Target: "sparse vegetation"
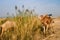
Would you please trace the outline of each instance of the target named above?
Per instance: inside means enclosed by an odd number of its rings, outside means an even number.
[[[17,28],[13,28],[13,27],[9,29],[8,29],[4,32],[3,33],[0,37],[0,40],[40,40],[44,38],[45,38],[43,34],[43,30],[41,21],[39,20],[37,15],[33,14],[33,11],[31,11],[27,9],[28,10],[20,11],[19,11],[17,15],[12,18],[7,18],[7,19],[0,22],[1,25],[7,21],[8,19],[12,21],[16,22],[17,27],[16,25]],[[15,5],[15,10],[18,11],[17,5],[16,7]],[[24,7],[23,5],[22,9]]]

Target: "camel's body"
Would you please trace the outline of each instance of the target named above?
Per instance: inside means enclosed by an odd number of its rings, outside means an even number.
[[[0,26],[2,33],[8,29],[12,27],[15,27],[16,26],[15,22],[11,21],[6,21],[5,23]]]
[[[50,27],[51,29],[51,25],[53,21],[53,20],[50,16],[46,15],[45,16],[41,15],[40,18],[41,21],[44,27],[43,26],[44,30],[44,34]]]

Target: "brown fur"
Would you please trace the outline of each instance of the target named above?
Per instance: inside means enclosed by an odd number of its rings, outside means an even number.
[[[42,23],[45,27],[44,28],[44,34],[48,29],[48,28],[52,27],[50,26],[53,21],[53,20],[50,16],[46,15],[45,16],[41,15],[40,18],[40,19]]]

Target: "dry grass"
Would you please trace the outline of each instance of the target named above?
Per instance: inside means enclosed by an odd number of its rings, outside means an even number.
[[[9,29],[8,29],[4,32],[3,33],[0,37],[0,40],[41,40],[45,38],[44,34],[43,36],[43,31],[42,24],[38,17],[39,16],[34,15],[33,16],[29,10],[28,14],[29,12],[29,15],[25,13],[28,13],[26,12],[21,12],[22,15],[19,16],[19,15],[12,18],[8,18],[2,21],[1,19],[0,25],[1,25],[7,21],[8,20],[16,22],[16,26],[17,24],[16,28],[13,28],[13,27]],[[49,35],[48,33],[47,35]],[[9,25],[8,26],[9,28]]]

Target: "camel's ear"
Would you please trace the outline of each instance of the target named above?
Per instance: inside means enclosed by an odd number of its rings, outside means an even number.
[[[0,26],[0,35],[2,32],[2,26]]]

